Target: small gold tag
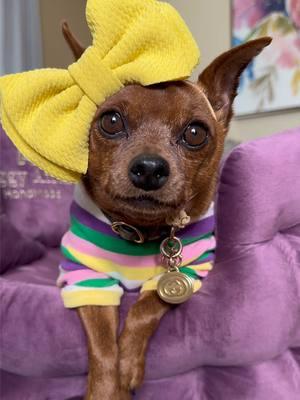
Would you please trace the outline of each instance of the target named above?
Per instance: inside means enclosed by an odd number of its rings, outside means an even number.
[[[177,271],[172,272],[167,272],[162,276],[158,282],[157,288],[157,292],[160,298],[167,303],[174,304],[180,304],[188,300],[193,294],[193,280],[187,275]]]

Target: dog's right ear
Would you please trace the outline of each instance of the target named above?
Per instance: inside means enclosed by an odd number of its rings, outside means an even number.
[[[74,56],[76,61],[80,58],[85,50],[85,49],[73,34],[71,31],[67,21],[63,21],[62,26],[62,33]]]
[[[222,54],[213,61],[200,75],[198,80],[198,84],[205,93],[211,104],[216,114],[218,119],[223,125],[226,131],[233,113],[232,106],[234,99],[236,96],[239,83],[239,79],[242,73],[253,59],[255,57],[267,46],[271,43],[272,39],[269,37],[265,37],[259,39],[253,40],[232,49]]]

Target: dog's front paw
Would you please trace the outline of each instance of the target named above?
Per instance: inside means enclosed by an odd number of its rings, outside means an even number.
[[[128,393],[132,393],[142,385],[144,379],[144,375],[145,363],[144,359],[141,355],[131,354],[129,355],[121,352],[120,357],[120,382],[121,390]]]
[[[134,392],[129,392],[128,390],[122,389],[120,391],[120,400],[132,400],[133,398],[132,396]]]
[[[132,392],[139,388],[142,384],[144,379],[144,364],[143,360],[133,359],[120,359],[120,384],[122,389]]]

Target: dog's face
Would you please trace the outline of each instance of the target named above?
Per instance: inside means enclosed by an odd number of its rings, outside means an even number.
[[[166,219],[175,218],[180,210],[184,209],[195,220],[208,208],[214,193],[219,164],[223,151],[225,138],[233,112],[232,105],[237,92],[240,75],[253,59],[272,41],[267,37],[251,41],[226,52],[213,61],[200,75],[197,84],[186,81],[173,82],[145,87],[138,85],[129,85],[111,97],[98,108],[90,130],[89,145],[89,162],[87,174],[83,178],[83,183],[97,205],[112,219],[139,226],[156,226],[165,225]],[[83,55],[84,49],[70,31],[68,25],[63,23],[63,33],[76,59]]]
[[[232,104],[235,97],[240,74],[250,62],[271,41],[268,37],[248,43],[221,55],[201,74],[197,83],[185,81],[154,85],[149,87],[134,85],[127,86],[111,97],[99,107],[90,130],[89,164],[87,173],[83,179],[84,184],[95,202],[105,213],[114,219],[140,226],[157,226],[165,224],[166,218],[175,217],[183,207],[193,219],[199,217],[209,206],[214,193],[219,163],[223,152],[224,142],[232,114]]]
[[[111,97],[98,108],[90,130],[89,147],[89,162],[87,174],[83,178],[83,183],[96,204],[112,219],[139,226],[158,226],[165,225],[166,219],[175,218],[180,210],[184,209],[193,219],[198,218],[208,207],[213,198],[220,159],[223,153],[224,141],[233,112],[232,105],[237,92],[240,75],[252,60],[271,42],[271,38],[261,38],[244,44],[222,54],[216,59],[202,72],[197,83],[192,83],[187,81],[173,82],[145,87],[138,85],[129,85]],[[63,23],[63,33],[76,59],[82,55],[84,49],[70,31],[68,25]]]
[[[222,153],[225,134],[223,126],[219,124],[204,92],[199,85],[186,82],[175,82],[147,87],[132,85],[126,87],[106,101],[98,110],[91,128],[90,139],[89,168],[84,181],[95,202],[108,214],[132,224],[145,225],[164,224],[167,217],[174,215],[187,203],[188,212],[193,211],[197,214],[210,203],[217,166]]]

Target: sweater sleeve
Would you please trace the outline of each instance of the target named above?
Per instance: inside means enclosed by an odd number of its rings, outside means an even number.
[[[61,288],[61,294],[65,308],[75,308],[90,305],[104,306],[113,305],[119,305],[124,291],[120,285],[118,280],[111,277],[104,273],[86,269],[67,271],[60,265],[60,274],[56,285]]]

